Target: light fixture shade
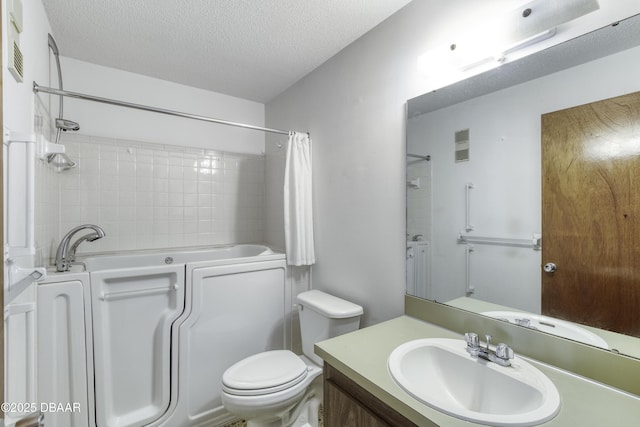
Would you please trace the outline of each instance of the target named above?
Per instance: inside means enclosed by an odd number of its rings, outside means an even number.
[[[490,20],[457,38],[450,43],[432,50],[418,59],[419,68],[422,74],[429,75],[448,74],[450,78],[455,79],[454,74],[463,74],[472,69],[477,73],[493,68],[506,60],[509,54],[555,35],[557,27],[599,9],[598,0],[534,0]]]
[[[502,28],[502,48],[515,45],[522,41],[566,23],[599,9],[599,5],[597,0],[535,0],[513,10],[501,18],[497,25]]]

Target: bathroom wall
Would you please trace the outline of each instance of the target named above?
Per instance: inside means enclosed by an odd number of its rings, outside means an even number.
[[[68,154],[79,165],[75,168],[46,174],[38,187],[44,189],[43,194],[58,194],[60,214],[58,228],[55,223],[48,230],[36,229],[36,237],[43,253],[53,257],[61,235],[77,225],[88,223],[99,224],[105,231],[106,237],[97,241],[83,244],[78,253],[258,242],[263,242],[264,170],[264,155],[241,154],[172,145],[154,144],[128,140],[65,134],[62,138]],[[46,224],[48,208],[42,203],[43,211],[38,210],[38,224]]]
[[[35,161],[36,188],[35,207],[36,264],[47,263],[61,238],[68,229],[85,222],[108,223],[108,238],[83,247],[84,251],[99,251],[207,244],[221,244],[263,240],[264,168],[265,133],[215,124],[65,98],[64,116],[79,123],[81,130],[76,134],[63,134],[63,142],[68,143],[67,152],[81,166],[60,173],[40,159]],[[264,125],[264,104],[138,75],[61,56],[64,89],[248,124]],[[58,115],[58,97],[44,94],[33,95],[31,81],[44,86],[59,87],[54,58],[47,46],[48,21],[40,1],[24,3],[24,31],[21,36],[21,47],[25,58],[26,74],[23,83],[17,83],[4,67],[5,129],[36,136],[39,142],[56,138],[51,118]],[[150,149],[154,160],[163,156],[172,169],[182,168],[182,188],[178,190],[177,169],[164,182],[156,165],[152,184],[141,175],[153,165],[135,154]],[[132,150],[127,162],[113,164],[111,171],[99,167],[100,153],[108,151],[110,146]],[[213,152],[216,159],[209,176],[188,164],[200,161]],[[12,206],[23,206],[27,194],[17,194],[8,203]],[[123,191],[110,191],[119,183],[123,188],[128,180],[130,185]],[[133,168],[135,175],[112,174],[115,169],[125,174]],[[17,212],[14,217],[25,217],[27,212]],[[203,182],[205,176],[212,179],[207,183]],[[151,193],[156,198],[148,203]],[[63,55],[65,46],[58,46]]]
[[[312,269],[313,287],[325,290],[359,303],[365,307],[364,325],[372,324],[402,314],[405,286],[405,162],[404,107],[406,100],[432,89],[417,70],[417,58],[434,47],[450,42],[454,37],[493,17],[497,10],[514,7],[513,1],[487,1],[457,0],[437,2],[422,0],[415,0],[329,60],[265,106],[267,126],[287,128],[310,132],[314,142],[314,206],[317,262]],[[603,19],[591,27],[596,28],[615,21],[612,15],[630,16],[629,10],[637,10],[636,1],[600,1]],[[268,209],[267,229],[274,229],[283,220],[274,210]],[[268,200],[277,200],[280,189],[271,185],[267,189]],[[267,157],[275,142],[267,136]]]
[[[19,43],[24,59],[24,75],[23,82],[17,82],[6,66],[8,62],[7,35],[7,25],[2,25],[3,37],[3,107],[4,142],[6,145],[9,133],[19,134],[26,137],[34,133],[36,128],[41,129],[48,126],[47,120],[40,120],[37,124],[34,118],[36,107],[43,117],[48,117],[48,103],[35,105],[32,89],[32,80],[38,80],[49,83],[49,63],[47,35],[50,30],[50,26],[43,7],[40,1],[23,2],[23,31],[20,35]],[[14,176],[4,181],[7,206],[5,208],[5,244],[10,243],[14,246],[18,241],[20,246],[33,246],[33,242],[27,242],[28,229],[31,225],[24,227],[23,223],[28,216],[26,210],[28,198],[33,196],[22,190],[17,190],[9,194],[7,186],[10,180],[17,181],[23,180],[25,176]],[[7,18],[6,7],[6,2],[2,0],[3,16]],[[5,155],[4,162],[10,162],[9,158]],[[31,260],[24,260],[28,265]],[[20,256],[28,256],[21,252]],[[23,171],[17,170],[18,175]]]
[[[310,132],[313,141],[315,245],[317,262],[312,268],[312,286],[361,304],[364,308],[363,326],[375,323],[403,314],[405,286],[405,175],[404,104],[406,100],[425,91],[426,85],[417,74],[417,56],[473,23],[475,16],[484,16],[508,1],[476,2],[465,1],[435,2],[415,0],[305,77],[266,106],[266,125]],[[276,210],[267,208],[267,230],[274,229],[283,220]],[[267,200],[281,200],[281,190],[268,179]],[[267,135],[267,163],[274,161],[270,158],[276,142]],[[469,13],[459,13],[464,6]]]
[[[25,70],[23,83],[18,83],[4,65],[2,66],[3,80],[4,127],[15,132],[29,133],[34,131],[34,108],[32,86],[32,81],[36,80],[41,81],[45,84],[49,84],[49,58],[48,51],[47,34],[51,31],[47,16],[40,1],[23,1],[24,30],[20,36],[20,47],[24,57]],[[3,65],[7,63],[8,48],[6,50],[7,36],[7,25],[2,25],[4,49],[3,47]],[[6,2],[2,1],[3,15],[6,19]]]
[[[103,227],[108,237],[82,246],[78,253],[252,242],[264,242],[264,133],[82,101],[66,98],[65,117],[80,123],[80,132],[63,133],[61,140],[72,160],[78,162],[79,167],[61,172],[40,160],[36,161],[36,231],[37,261],[51,263],[60,239],[70,229],[83,223],[94,223]],[[141,93],[138,103],[222,117],[237,113],[236,120],[258,125],[264,124],[264,105],[257,103],[70,59],[63,58],[63,73],[66,89],[131,101],[131,93]],[[47,118],[36,115],[43,124],[37,131],[53,141],[54,135]],[[48,95],[38,95],[36,99],[36,114],[43,108]],[[143,97],[151,93],[157,104]],[[105,90],[104,85],[114,87],[113,94]],[[50,109],[57,115],[57,105]]]
[[[61,62],[65,90],[73,91],[122,101],[259,126],[264,126],[264,104],[235,97],[85,62],[62,56]],[[65,98],[65,117],[80,124],[80,134],[174,145],[179,145],[233,152],[260,154],[264,152],[265,133],[245,129],[92,102]],[[59,46],[62,55],[64,55],[64,46]],[[57,115],[57,107],[53,106],[53,112]],[[52,86],[57,87],[55,79]]]

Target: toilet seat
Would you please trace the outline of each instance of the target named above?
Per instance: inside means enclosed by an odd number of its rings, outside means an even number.
[[[305,379],[308,372],[308,367],[300,357],[288,350],[273,350],[253,355],[238,362],[225,371],[222,380],[222,387],[223,391],[232,395],[243,396],[259,396],[274,393],[291,388]]]

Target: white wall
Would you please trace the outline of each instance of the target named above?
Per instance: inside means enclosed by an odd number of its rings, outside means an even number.
[[[414,1],[363,37],[342,51],[266,106],[267,125],[310,132],[313,142],[315,243],[317,263],[312,268],[313,286],[363,305],[365,310],[363,325],[373,324],[402,314],[405,285],[405,211],[404,104],[406,100],[421,93],[420,83],[416,75],[417,56],[426,50],[426,41],[447,32],[445,17],[453,16],[456,10],[465,5],[479,12],[480,7],[463,1],[445,2]],[[268,210],[268,229],[276,229],[282,220],[276,209]],[[266,197],[276,201],[281,190],[269,185]],[[271,153],[276,151],[272,138],[267,136],[268,165]],[[459,29],[469,22],[468,17],[452,24]]]
[[[105,137],[128,141],[146,142],[158,145],[159,150],[164,150],[166,145],[184,147],[188,150],[203,149],[224,153],[242,153],[249,156],[262,155],[265,149],[265,134],[260,132],[68,98],[64,99],[64,117],[80,123],[80,130],[73,137],[84,135],[87,139]],[[64,89],[113,99],[260,126],[264,125],[264,105],[259,103],[67,58],[61,57]],[[13,131],[35,134],[53,141],[55,134],[51,119],[58,115],[58,97],[45,94],[33,95],[32,81],[42,86],[59,87],[54,55],[48,49],[47,35],[51,30],[44,9],[39,1],[24,2],[24,29],[20,41],[25,60],[25,77],[23,83],[17,83],[3,66],[5,128]],[[260,207],[252,210],[260,216],[238,214],[248,204],[233,200],[228,190],[232,187],[239,188],[238,178],[244,178],[237,167],[235,175],[229,168],[219,186],[225,186],[223,203],[212,201],[182,206],[182,214],[172,222],[168,216],[154,219],[154,236],[162,236],[153,240],[149,231],[134,242],[125,231],[132,228],[117,215],[107,221],[117,230],[110,235],[122,237],[122,246],[113,240],[94,247],[104,250],[176,246],[191,244],[229,243],[239,229],[248,230],[247,222],[262,223],[263,193],[251,190],[251,195],[260,198]],[[62,175],[42,161],[35,160],[36,185],[34,234],[36,238],[35,264],[46,262],[63,234],[75,221],[104,222],[103,213],[110,210],[101,210],[100,219],[95,215],[68,215],[67,203],[62,198],[63,183],[77,191],[82,186],[61,180]],[[7,201],[9,205],[21,209],[13,218],[26,218],[22,193]],[[252,240],[261,233],[262,226],[256,226],[251,233],[242,232],[237,241]],[[208,212],[216,209],[221,213],[200,221]],[[77,170],[67,171],[64,175],[77,175]],[[15,234],[16,227],[9,223],[9,228]],[[162,224],[166,225],[164,232],[157,230]],[[232,155],[225,164],[230,165],[233,160]],[[259,159],[261,176],[264,169]],[[196,210],[197,215],[184,214]],[[58,46],[63,54],[65,46]],[[103,190],[96,187],[94,193]],[[149,222],[145,230],[153,225]]]
[[[24,57],[25,70],[23,83],[18,83],[7,69],[7,22],[3,23],[3,85],[4,127],[16,132],[34,132],[34,114],[32,84],[34,80],[42,81],[46,84],[49,80],[48,51],[47,34],[51,31],[47,16],[40,1],[23,1],[24,29],[20,36],[20,47]],[[6,20],[6,2],[2,0],[3,14]]]
[[[4,129],[25,134],[33,133],[36,128],[34,121],[34,106],[31,82],[35,79],[49,82],[47,33],[51,30],[41,1],[23,1],[24,30],[20,37],[20,47],[24,57],[25,72],[24,83],[18,83],[7,69],[7,13],[6,2],[2,1],[3,17],[6,21],[2,23],[3,43],[2,73]],[[35,331],[33,326],[34,308],[24,314],[5,317],[4,367],[6,372],[11,374],[6,376],[4,387],[6,401],[14,402],[27,400],[36,402],[35,377],[35,364],[24,362],[31,360],[29,350],[35,347]],[[14,204],[18,209],[12,210],[13,217],[7,217],[7,205],[3,206],[10,233],[4,233],[5,239],[11,234],[21,234],[10,239],[13,241],[24,241],[31,247],[34,242],[28,242],[26,230],[12,221],[17,217],[20,224],[28,216],[25,210],[27,195],[24,191],[8,194],[6,181],[4,190],[7,204]],[[36,299],[33,290],[29,289],[13,301],[19,303],[31,303]],[[14,257],[14,262],[26,268],[33,264],[32,254]],[[21,414],[7,412],[4,419],[5,425],[11,426]],[[11,175],[12,182],[23,180],[25,176]],[[5,171],[10,160],[5,150]],[[3,281],[6,290],[9,281],[6,275]],[[5,267],[5,276],[9,269]]]
[[[404,8],[332,58],[268,104],[266,110],[267,126],[310,132],[314,143],[314,205],[317,263],[312,270],[312,286],[360,303],[365,307],[364,325],[370,325],[403,313],[403,298],[405,286],[405,172],[404,105],[407,100],[427,91],[429,84],[418,75],[416,64],[419,56],[490,17],[500,8],[513,7],[513,2],[496,0],[479,2],[470,0],[440,1],[415,0]],[[273,180],[268,180],[267,199],[278,205],[281,192]],[[281,227],[282,219],[277,210],[268,208],[268,230]],[[611,12],[620,11],[621,2],[601,1],[601,8]],[[269,157],[275,141],[267,136],[267,152]],[[608,14],[604,22],[591,28],[597,28],[610,22]],[[625,1],[626,8],[634,7],[631,1]],[[278,239],[278,235],[268,234],[273,239]]]
[[[61,61],[64,89],[96,96],[231,121],[260,126],[264,126],[264,104],[123,71],[68,58],[62,56]],[[79,134],[166,144],[199,147],[224,151],[258,154],[264,153],[265,133],[250,130],[109,105],[66,98],[64,106],[64,117],[81,124]],[[57,114],[57,106],[52,106],[53,113]],[[60,52],[64,55],[64,46],[59,46]],[[55,79],[53,86],[58,87]]]
[[[50,27],[45,11],[40,1],[23,1],[23,31],[20,35],[19,42],[24,61],[24,75],[23,82],[17,82],[8,70],[8,53],[7,22],[2,24],[3,38],[3,55],[2,62],[3,84],[4,144],[8,143],[7,136],[22,135],[21,139],[30,139],[30,135],[40,131],[48,125],[48,103],[35,103],[32,88],[32,81],[37,80],[49,83],[49,59],[47,37]],[[11,248],[10,255],[19,254],[16,261],[27,266],[34,264],[32,258],[34,245],[32,233],[35,224],[29,223],[24,226],[33,210],[33,195],[23,188],[13,187],[9,190],[9,183],[26,182],[26,168],[15,168],[15,174],[5,180],[5,204],[4,209],[7,232],[4,234],[6,243],[20,242],[27,250],[21,251]],[[7,18],[7,3],[2,0],[3,18]],[[5,150],[5,174],[8,170],[7,165],[11,160]],[[22,150],[19,146],[24,144],[16,143],[13,151],[18,152]],[[35,120],[36,113],[43,118],[39,122]]]
[[[80,123],[80,131],[63,133],[61,141],[67,145],[67,152],[79,167],[59,173],[41,161],[37,162],[36,237],[38,260],[50,261],[62,236],[73,227],[85,223],[96,223],[104,228],[108,236],[93,244],[82,245],[81,252],[94,252],[264,241],[262,232],[264,164],[264,133],[243,129],[69,98],[64,99],[64,117]],[[67,58],[61,58],[64,89],[141,104],[258,125],[264,125],[264,105],[258,103]],[[58,115],[57,97],[52,97],[51,113]],[[167,154],[173,170],[169,177],[166,168]],[[52,87],[59,86],[54,72]],[[44,100],[36,104],[38,112],[44,104]],[[53,140],[55,132],[50,132],[49,139]]]

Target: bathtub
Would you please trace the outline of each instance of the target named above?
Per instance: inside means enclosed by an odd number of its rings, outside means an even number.
[[[86,422],[74,420],[75,425],[105,427],[158,426],[175,427],[222,424],[234,418],[224,410],[221,401],[221,377],[226,368],[242,358],[262,351],[287,348],[290,334],[289,318],[292,307],[291,294],[286,275],[285,255],[264,245],[248,244],[205,248],[154,250],[89,256],[79,259],[86,267],[85,272],[68,274],[74,280],[84,275],[87,279],[74,287],[74,295],[82,295],[85,320],[85,350],[87,403],[89,416]],[[65,273],[50,276],[41,288],[48,286],[45,297],[55,301],[56,289],[65,290]],[[52,319],[38,319],[51,331],[72,327],[54,324],[61,320],[51,313]],[[59,353],[65,358],[65,343],[51,343],[52,349],[40,348],[41,354]],[[54,414],[48,414],[47,425],[68,425],[68,420],[56,422]],[[60,372],[39,372],[47,383],[47,375],[58,376]],[[69,391],[51,390],[52,395],[64,395]],[[47,306],[47,300],[38,303]]]
[[[88,256],[79,259],[84,265],[87,271],[94,271],[112,269],[131,268],[143,266],[159,266],[167,264],[175,264],[208,261],[206,262],[235,263],[250,262],[256,256],[259,260],[278,259],[284,258],[284,254],[273,250],[267,246],[255,244],[243,244],[214,247],[202,248],[168,249],[141,251],[132,251],[124,253],[118,253]]]

